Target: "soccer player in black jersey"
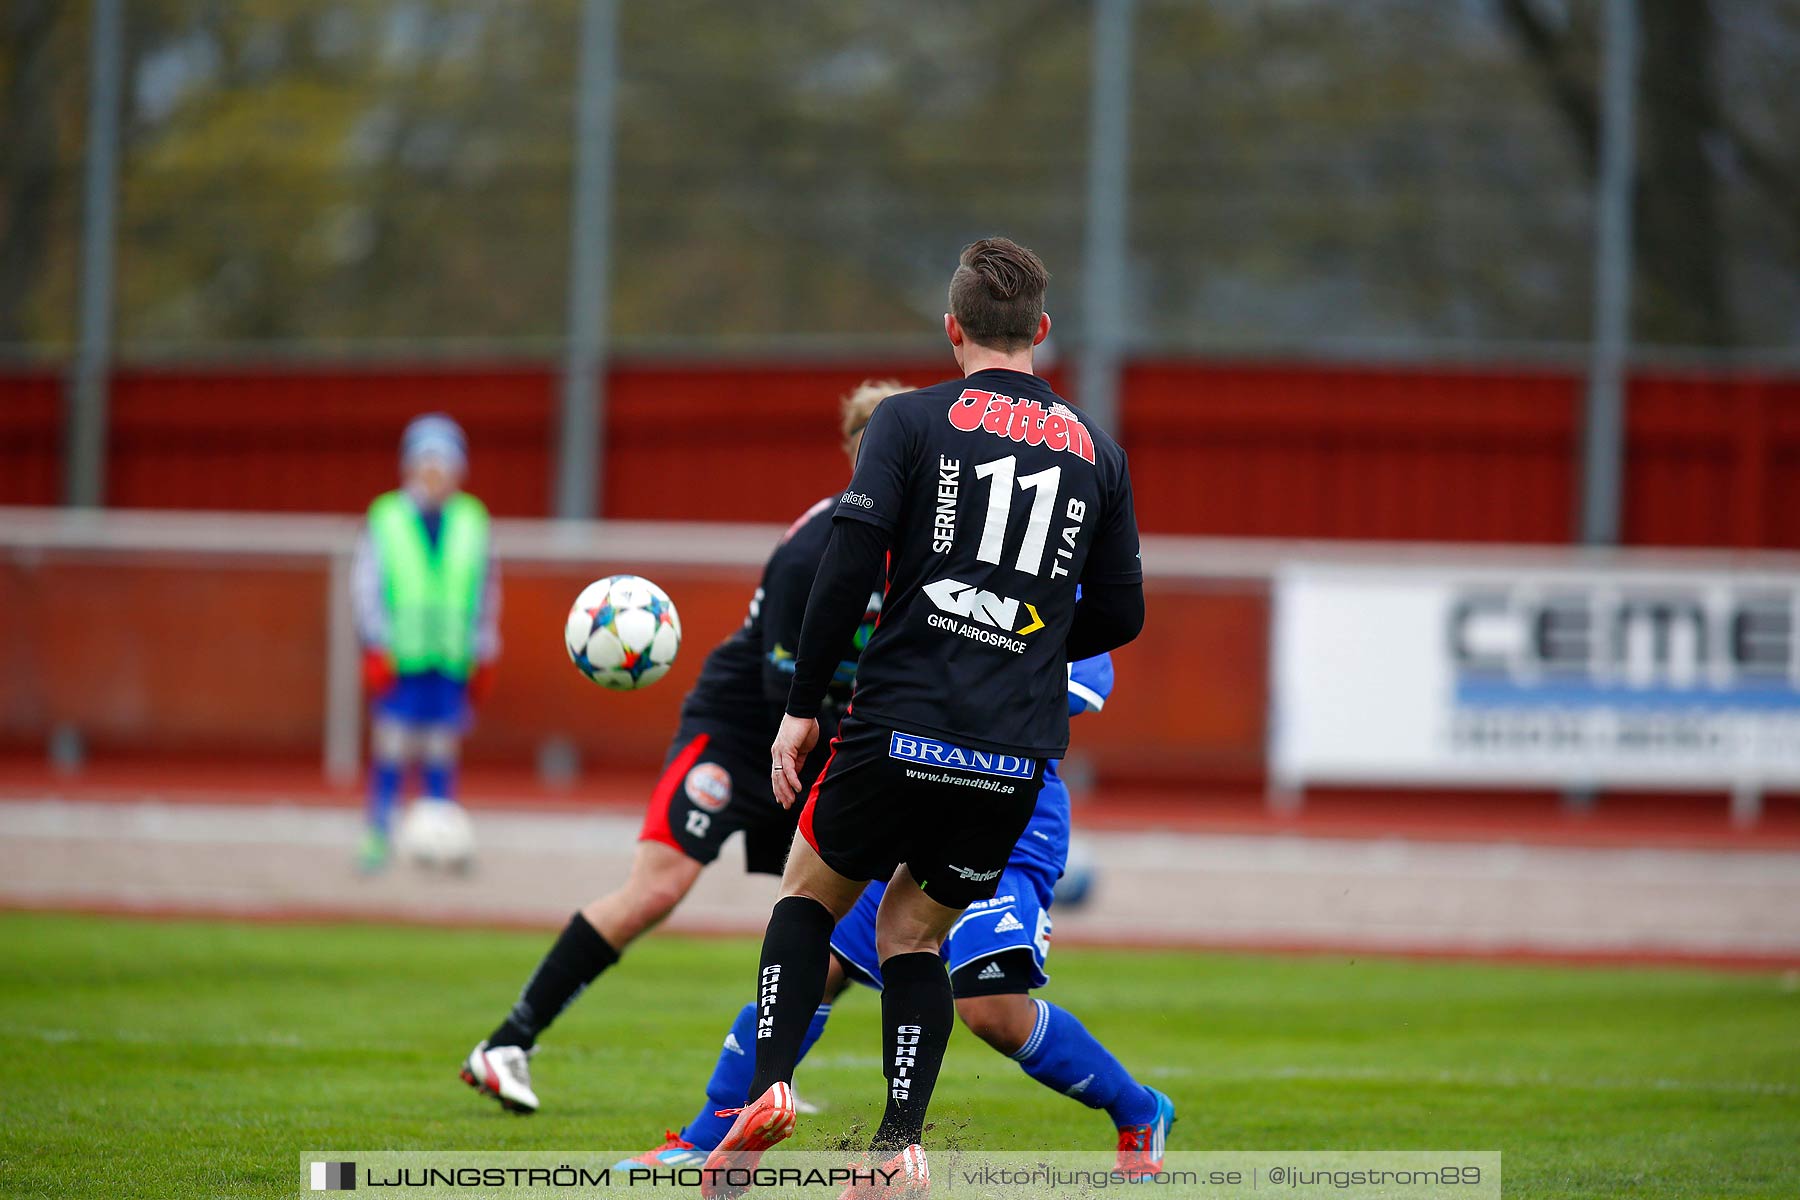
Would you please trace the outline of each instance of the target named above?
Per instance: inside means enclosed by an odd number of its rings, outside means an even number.
[[[775,797],[788,807],[801,795],[801,767],[819,740],[818,714],[842,645],[862,617],[870,575],[886,579],[882,613],[860,661],[853,699],[807,798],[765,938],[757,984],[756,1071],[750,1101],[706,1165],[747,1167],[794,1129],[791,1075],[827,971],[830,932],[872,878],[890,881],[877,918],[888,1103],[872,1144],[915,1192],[928,1186],[921,1129],[954,1019],[951,988],[938,948],[966,905],[989,898],[1034,807],[1045,760],[1061,756],[1068,742],[1066,663],[1112,649],[1136,637],[1145,615],[1138,539],[1125,454],[1032,373],[1032,352],[1051,328],[1042,304],[1048,276],[1035,254],[1002,237],[967,246],[951,281],[945,331],[964,377],[883,400],[867,427],[850,486],[836,506],[831,534],[807,605],[786,712],[771,750]],[[721,1198],[741,1191],[724,1171],[702,1175],[702,1193]]]
[[[748,871],[780,875],[799,814],[776,805],[765,760],[788,694],[807,596],[831,529],[833,497],[827,497],[794,521],[768,559],[744,624],[710,653],[682,708],[680,723],[647,810],[630,874],[620,887],[577,911],[529,979],[507,1018],[464,1060],[462,1079],[514,1112],[530,1113],[539,1108],[527,1062],[539,1035],[631,942],[673,912],[733,831],[744,831]],[[878,403],[904,386],[895,380],[867,381],[841,400],[843,446],[853,462],[863,430]],[[869,589],[881,578],[878,564],[865,577],[863,627],[845,635],[828,689],[841,703],[881,599]],[[823,760],[820,754],[808,766],[809,779]],[[822,1005],[814,1034],[824,1026]]]

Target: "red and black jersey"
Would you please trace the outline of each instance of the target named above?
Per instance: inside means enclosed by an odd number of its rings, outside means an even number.
[[[696,682],[682,704],[682,720],[729,727],[763,749],[774,739],[793,672],[795,657],[808,594],[831,531],[834,496],[818,501],[790,526],[767,560],[743,625],[710,652]],[[879,610],[880,595],[875,593],[863,626],[845,649],[830,692],[839,702],[848,698],[857,663],[857,654]]]
[[[1036,375],[993,368],[882,401],[865,431],[853,480],[832,511],[836,520],[871,524],[885,535],[889,550],[882,616],[860,661],[854,696],[855,717],[897,729],[936,734],[961,745],[1037,758],[1061,756],[1068,743],[1066,639],[1071,628],[1078,585],[1141,584],[1138,536],[1126,457],[1112,438],[1067,404]]]

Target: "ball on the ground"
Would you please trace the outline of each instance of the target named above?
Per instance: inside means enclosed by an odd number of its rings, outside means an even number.
[[[1090,848],[1082,840],[1071,841],[1063,875],[1054,886],[1054,903],[1057,908],[1066,911],[1082,907],[1091,899],[1098,872],[1095,858]]]
[[[681,639],[680,617],[674,603],[661,588],[641,576],[622,574],[595,581],[581,592],[567,616],[564,644],[573,664],[591,681],[615,690],[631,690],[649,686],[666,674],[676,658]]]
[[[404,813],[396,835],[396,845],[403,857],[428,868],[465,869],[472,864],[475,853],[475,839],[472,823],[463,807],[449,799],[425,798],[413,802]]]

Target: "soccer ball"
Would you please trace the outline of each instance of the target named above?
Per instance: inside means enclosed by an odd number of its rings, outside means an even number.
[[[472,865],[475,853],[474,831],[466,811],[453,800],[424,798],[411,803],[399,826],[396,839],[398,848],[404,856],[424,867],[465,870]]]
[[[1054,885],[1053,900],[1056,907],[1064,911],[1081,908],[1091,899],[1098,872],[1096,860],[1091,850],[1084,842],[1077,840],[1070,844],[1064,872]]]
[[[649,686],[666,674],[676,657],[681,639],[680,617],[673,602],[661,588],[640,576],[626,574],[613,576],[590,583],[579,595],[566,618],[565,645],[572,662],[590,680],[613,690],[631,690]]]

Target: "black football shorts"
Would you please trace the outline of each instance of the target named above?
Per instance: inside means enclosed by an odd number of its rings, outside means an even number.
[[[902,862],[932,899],[956,910],[992,897],[1015,846],[1027,827],[1044,780],[1044,760],[968,749],[938,738],[869,724],[847,714],[831,747],[831,754],[809,794],[799,822],[800,833],[831,869],[848,878],[888,880]]]
[[[749,873],[782,874],[797,820],[795,811],[781,809],[771,791],[769,746],[760,739],[713,723],[684,722],[671,744],[662,773],[653,791],[638,838],[667,844],[704,866],[713,863],[729,835],[742,829]],[[816,754],[808,765],[815,773],[822,761]]]

